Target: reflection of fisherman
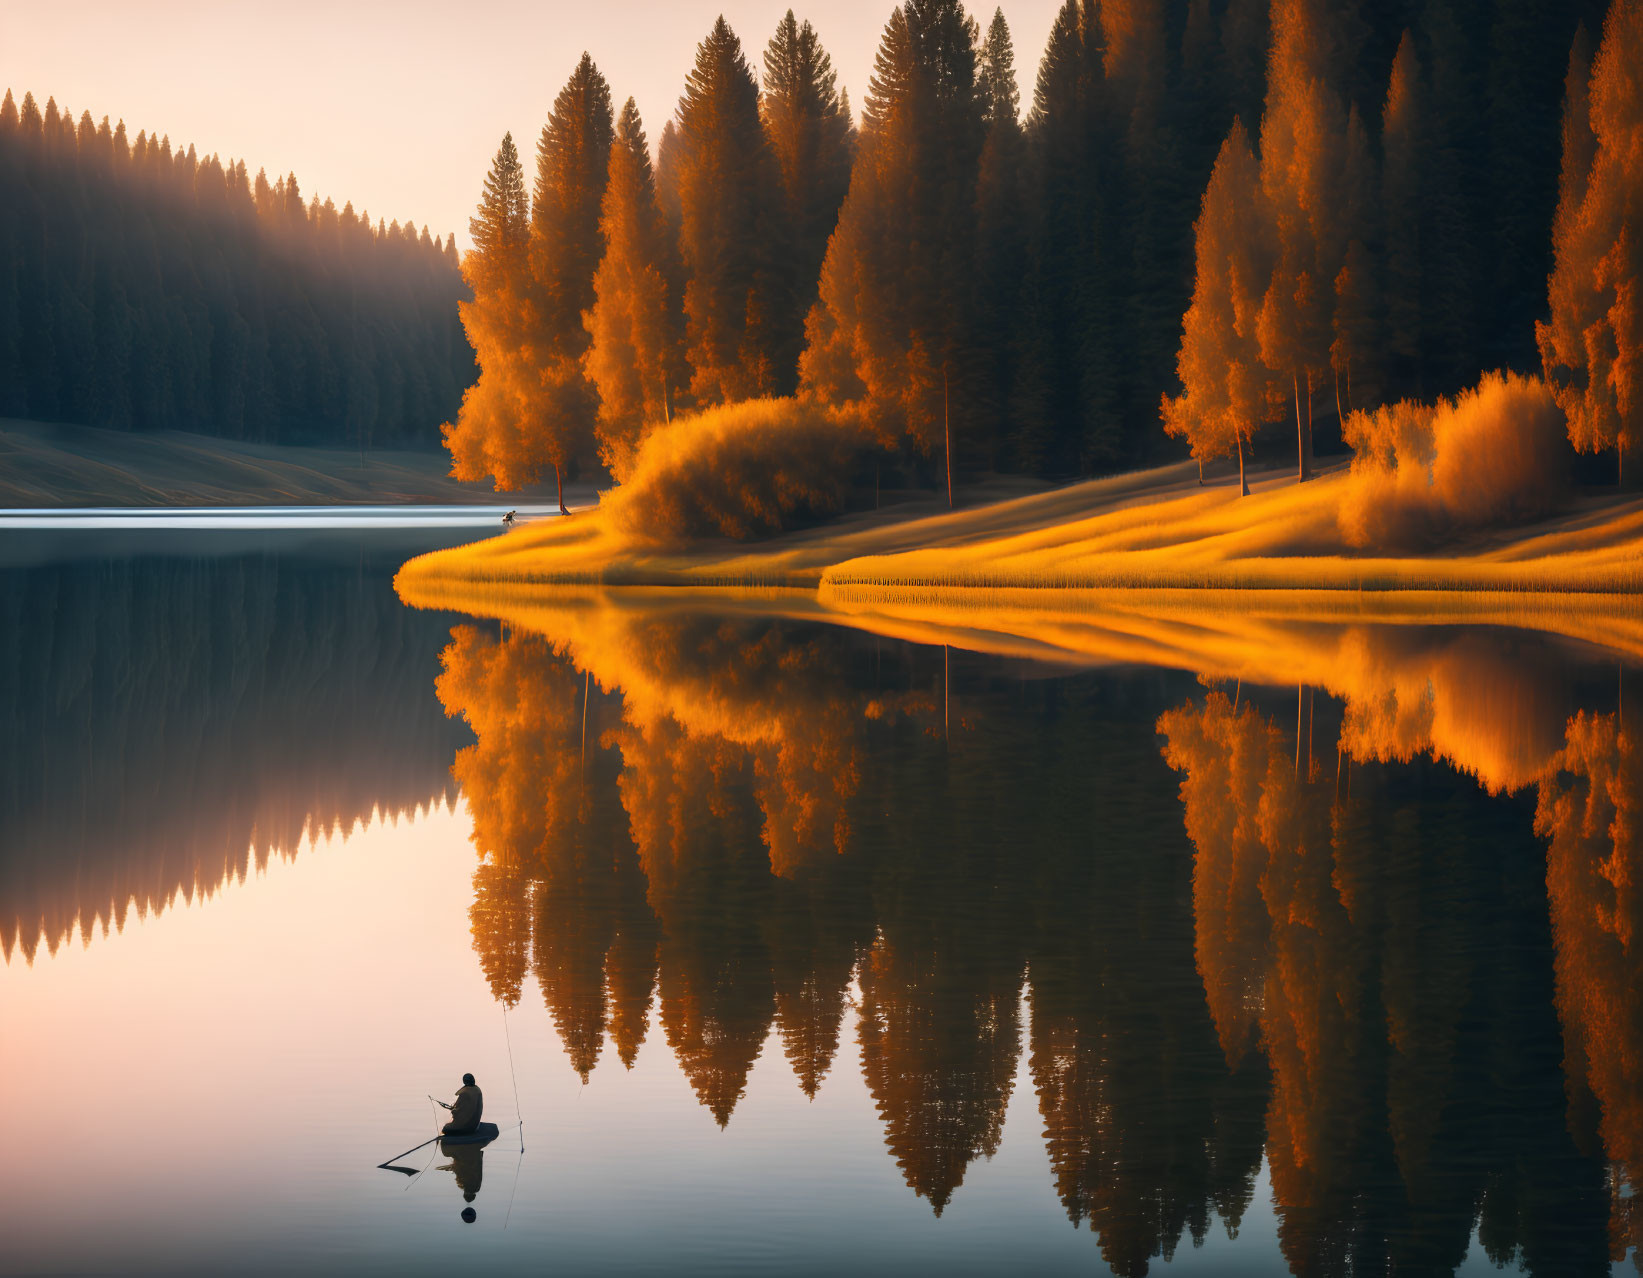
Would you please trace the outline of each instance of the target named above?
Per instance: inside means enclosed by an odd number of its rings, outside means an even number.
[[[482,1093],[475,1083],[472,1073],[462,1075],[463,1086],[457,1091],[452,1104],[439,1103],[452,1112],[452,1119],[442,1127],[444,1135],[463,1135],[475,1131],[481,1122],[483,1103]]]
[[[450,1159],[450,1163],[438,1169],[452,1171],[465,1202],[472,1203],[475,1199],[482,1185],[484,1147],[478,1144],[452,1144],[441,1142],[441,1153]]]

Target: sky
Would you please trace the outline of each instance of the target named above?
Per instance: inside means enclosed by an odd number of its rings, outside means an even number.
[[[456,231],[462,245],[484,175],[504,132],[512,131],[523,155],[530,157],[554,99],[585,49],[610,82],[615,106],[634,96],[653,146],[683,87],[697,44],[721,12],[742,39],[751,64],[762,71],[762,51],[790,0],[476,0],[466,3],[288,0],[275,4],[190,0],[81,0],[73,6],[0,0],[0,86],[80,111],[125,120],[130,133],[157,130],[182,147],[246,160],[251,172],[296,173],[303,195],[351,201],[375,217],[426,224],[436,236]],[[831,0],[794,11],[812,21],[858,114],[891,0]],[[1005,0],[1025,108],[1059,0]],[[984,31],[993,8],[977,6],[974,13]]]

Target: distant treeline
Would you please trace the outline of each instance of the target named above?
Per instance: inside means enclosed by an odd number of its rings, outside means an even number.
[[[1196,286],[1220,271],[1206,190],[1224,141],[1254,155],[1240,206],[1235,327],[1258,363],[1242,381],[1259,422],[1324,418],[1320,443],[1335,431],[1336,408],[1456,392],[1497,366],[1539,372],[1534,321],[1545,315],[1559,185],[1560,119],[1576,30],[1603,31],[1605,4],[1540,0],[1066,0],[1025,95],[1003,12],[979,23],[958,0],[905,0],[886,24],[857,130],[816,30],[787,14],[764,51],[762,76],[722,18],[707,35],[652,163],[635,105],[614,111],[612,91],[586,54],[558,98],[529,163],[506,138],[486,181],[464,269],[476,295],[463,312],[484,373],[447,435],[460,473],[520,483],[598,454],[621,479],[641,440],[677,410],[800,392],[858,418],[887,446],[940,467],[948,443],[959,467],[1065,475],[1111,470],[1165,455],[1159,399],[1189,390],[1176,419],[1219,414],[1195,387],[1202,326],[1182,328]],[[1202,371],[1211,380],[1230,363],[1231,334]]]
[[[453,412],[476,370],[458,324],[457,301],[465,295],[453,239],[379,220],[315,197],[305,204],[294,174],[271,183],[244,163],[172,148],[170,141],[81,115],[78,122],[51,99],[42,111],[29,93],[18,107],[9,90],[0,106],[0,416],[148,431],[174,429],[259,441],[366,445],[435,442],[437,424]]]

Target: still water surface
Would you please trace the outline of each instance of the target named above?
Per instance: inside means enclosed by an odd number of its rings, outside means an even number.
[[[0,544],[0,1077],[15,1155],[0,1170],[0,1271],[17,1272],[1138,1273],[1599,1272],[1632,1266],[1632,1171],[1643,1159],[1643,899],[1643,768],[1626,724],[1629,659],[1595,645],[1495,629],[1361,627],[1289,638],[1338,668],[1312,687],[1223,678],[1223,661],[1076,668],[896,640],[795,615],[647,598],[572,597],[501,622],[405,608],[390,584],[399,561],[470,531],[305,528],[225,545],[213,535],[34,530]],[[461,1072],[472,1070],[504,1135],[484,1150],[426,1148],[376,1168],[430,1133]],[[1307,669],[1301,650],[1251,667]]]

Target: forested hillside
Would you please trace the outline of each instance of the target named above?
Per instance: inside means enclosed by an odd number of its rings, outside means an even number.
[[[170,140],[73,114],[25,94],[19,107],[9,90],[0,106],[0,416],[138,430],[182,430],[259,442],[430,445],[476,371],[458,322],[457,303],[464,294],[454,241],[313,197],[305,203],[294,174],[271,182],[244,163],[172,148]]]

